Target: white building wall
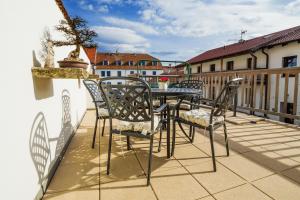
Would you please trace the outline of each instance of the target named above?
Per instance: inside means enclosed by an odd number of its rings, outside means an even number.
[[[138,73],[137,72],[137,70],[125,70],[122,69],[118,70],[102,69],[100,70],[96,70],[96,74],[98,74],[101,78],[101,72],[104,71],[105,73],[105,77],[107,77],[107,71],[110,71],[111,75],[110,75],[111,77],[116,76],[118,76],[118,71],[121,71],[121,76],[127,77],[126,76],[130,75],[130,72],[133,71],[134,74]],[[146,75],[153,75],[153,71],[156,71],[156,75],[159,75],[163,73],[163,70],[139,70],[140,73],[142,73],[142,71],[146,71]],[[112,84],[117,84],[117,82],[116,81],[112,81]]]
[[[50,149],[44,176],[48,175],[50,163],[54,163],[63,146],[71,133],[71,128],[66,129],[63,118],[66,112],[71,119],[71,125],[73,128],[79,123],[85,112],[86,108],[86,91],[83,84],[77,80],[67,79],[37,79],[32,76],[31,67],[35,66],[37,62],[39,52],[41,48],[40,40],[45,27],[49,27],[53,33],[53,39],[60,36],[53,32],[53,26],[57,25],[63,16],[56,4],[53,0],[42,1],[38,0],[17,1],[5,0],[0,2],[0,23],[2,28],[0,32],[1,54],[1,65],[0,72],[2,76],[0,80],[1,93],[0,108],[1,112],[0,119],[1,128],[0,153],[1,160],[0,181],[0,199],[34,199],[40,188],[38,174],[31,154],[32,148],[30,144],[30,137],[38,133],[34,132],[40,116],[44,116],[44,126],[45,140],[49,142]],[[55,62],[64,58],[73,47],[60,47],[55,49]],[[83,52],[81,56],[85,61],[89,61]],[[67,98],[68,102],[64,103],[63,96]],[[63,108],[67,108],[70,110],[63,112]],[[33,58],[35,53],[37,58]]]
[[[300,66],[300,42],[293,42],[284,46],[280,45],[275,46],[269,49],[266,47],[265,52],[269,54],[269,69],[276,68],[282,68],[282,61],[283,57],[292,56],[297,55],[297,66]],[[246,55],[242,55],[226,58],[223,59],[223,71],[226,71],[226,63],[229,61],[234,61],[234,70],[240,70],[247,69],[247,59],[253,57],[249,54],[244,54]],[[266,68],[266,55],[262,54],[262,50],[259,50],[253,54],[257,57],[257,68]],[[216,65],[216,71],[220,71],[221,65],[221,59],[211,61],[202,63],[202,72],[209,72],[211,63]],[[274,111],[275,103],[275,88],[276,84],[275,79],[275,75],[272,75],[271,82],[271,86],[270,105]],[[293,102],[294,92],[294,84],[295,78],[291,77],[289,78],[288,97],[288,102]],[[284,96],[285,78],[281,76],[280,81],[280,89],[279,96],[278,111],[280,111],[280,102],[284,102]],[[256,108],[259,108],[260,96],[260,86],[258,83],[256,90]],[[192,72],[197,74],[197,68],[201,64],[192,65]],[[297,115],[300,115],[300,98],[298,98],[297,109]],[[271,119],[279,120],[279,117],[269,116]],[[208,90],[206,87],[206,91],[208,95]],[[300,95],[300,91],[298,91],[298,95]],[[264,105],[264,98],[263,100],[263,107]],[[299,82],[298,84],[300,89]]]

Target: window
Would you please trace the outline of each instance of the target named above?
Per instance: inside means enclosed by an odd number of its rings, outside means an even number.
[[[105,77],[105,71],[101,71],[101,77]]]
[[[122,72],[121,71],[117,71],[117,76],[120,77],[122,76]]]
[[[156,71],[152,71],[152,75],[156,75]]]
[[[146,61],[139,61],[139,66],[145,66],[146,65]]]
[[[116,60],[115,63],[117,66],[121,66],[122,65],[122,61],[120,60]]]
[[[283,57],[283,66],[284,68],[295,67],[297,66],[297,56],[290,56],[288,57]]]
[[[197,69],[197,73],[201,73],[201,66],[198,66]]]
[[[111,76],[111,72],[109,71],[107,71],[107,77],[110,77]]]
[[[145,75],[146,75],[146,71],[142,71],[142,74]]]
[[[130,74],[134,74],[134,71],[130,71]]]
[[[157,66],[158,62],[156,61],[152,61],[152,66]]]
[[[108,82],[106,83],[110,85],[111,83],[112,82]]]
[[[215,64],[211,64],[210,67],[210,72],[215,72]]]
[[[123,83],[121,82],[117,82],[118,85],[121,85]]]
[[[134,64],[134,62],[132,61],[128,61],[128,65],[131,66],[135,65]]]
[[[252,58],[248,58],[247,61],[247,69],[251,69],[252,67]]]
[[[226,63],[226,67],[227,71],[232,71],[234,67],[234,62],[233,61],[229,61]]]
[[[102,65],[109,65],[109,62],[107,60],[103,60],[102,63]]]

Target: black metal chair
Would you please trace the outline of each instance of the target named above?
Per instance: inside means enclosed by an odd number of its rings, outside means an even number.
[[[232,103],[239,86],[239,82],[243,79],[241,78],[236,78],[226,83],[226,84],[217,98],[214,102],[212,106],[202,105],[193,101],[181,99],[175,107],[173,111],[174,117],[173,123],[172,146],[172,155],[174,154],[175,148],[175,129],[176,121],[180,127],[182,123],[189,125],[193,127],[193,129],[196,127],[201,129],[208,130],[210,139],[211,148],[213,164],[213,170],[216,171],[215,155],[213,142],[214,130],[220,127],[224,126],[224,132],[227,155],[229,157],[229,148],[228,143],[227,130],[225,122],[225,115],[227,110]],[[180,104],[186,104],[192,106],[193,109],[184,112],[180,112]],[[200,98],[198,102],[202,102]],[[181,130],[187,135],[183,129]],[[204,108],[208,110],[206,110],[199,108]]]
[[[150,148],[148,165],[147,184],[148,186],[150,184],[151,168],[153,145],[153,140],[154,134],[161,130],[162,125],[164,121],[157,115],[155,113],[159,114],[165,111],[168,113],[167,121],[167,133],[169,138],[170,130],[170,120],[169,115],[170,111],[167,104],[162,105],[157,109],[153,109],[153,104],[151,92],[151,89],[147,83],[142,79],[130,77],[109,77],[100,79],[99,86],[104,96],[105,102],[107,103],[109,112],[110,128],[108,152],[107,171],[107,176],[110,172],[110,164],[112,140],[112,134],[120,134],[127,137],[127,148],[130,149],[130,136],[135,137],[149,139],[150,141]],[[113,83],[116,82],[121,82],[124,84],[106,84],[109,82]],[[112,119],[119,120],[113,126]]]
[[[177,84],[177,87],[181,88],[185,88],[196,89],[202,91],[201,94],[201,96],[197,95],[189,96],[190,101],[193,102],[198,101],[200,98],[203,99],[202,97],[203,89],[203,85],[204,85],[202,80],[183,80]],[[181,125],[180,128],[186,136],[190,141],[192,144],[193,142],[193,136],[195,133],[195,127],[194,129],[191,125],[189,129],[189,134],[186,134]],[[170,100],[172,101],[168,102],[171,107],[174,107],[179,101],[181,99],[187,97],[176,97],[176,102],[173,101],[175,100]],[[190,110],[191,108],[191,106],[186,104],[182,104],[178,107],[182,110]]]
[[[85,79],[87,80],[83,80],[83,82],[93,100],[95,106],[96,112],[96,119],[95,124],[93,137],[92,148],[94,148],[97,129],[98,120],[99,120],[103,119],[102,136],[104,135],[105,122],[108,117],[109,119],[109,114],[105,103],[102,97],[96,81]]]

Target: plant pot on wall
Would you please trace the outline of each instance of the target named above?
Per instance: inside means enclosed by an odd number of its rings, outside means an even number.
[[[58,62],[60,67],[63,68],[80,68],[87,69],[88,65],[88,63],[81,61],[64,60],[63,60],[59,61]]]

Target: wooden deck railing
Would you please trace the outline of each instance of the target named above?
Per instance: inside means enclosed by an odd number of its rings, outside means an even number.
[[[300,67],[295,67],[291,68],[262,69],[252,70],[247,70],[224,72],[212,72],[196,74],[192,74],[191,79],[199,79],[204,81],[204,97],[212,99],[216,97],[225,83],[229,80],[235,77],[239,77],[244,78],[239,89],[238,96],[237,108],[248,111],[252,114],[257,113],[261,113],[265,115],[270,115],[277,116],[284,120],[286,118],[293,120],[296,119],[300,120],[300,107],[298,106],[300,102],[299,93],[299,79]]]

